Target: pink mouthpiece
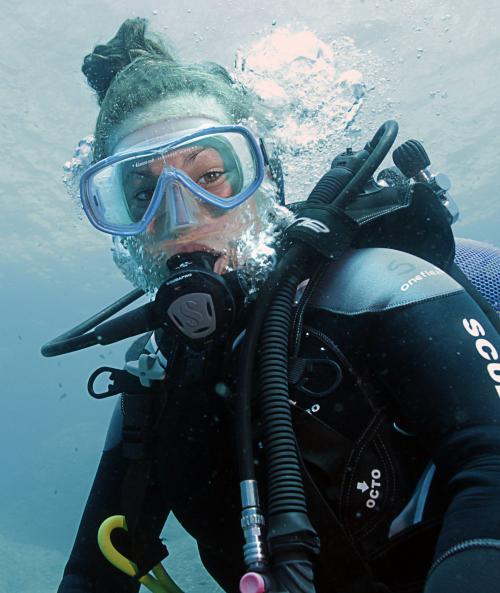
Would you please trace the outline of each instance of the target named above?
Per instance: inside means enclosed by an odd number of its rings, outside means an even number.
[[[249,572],[242,576],[239,585],[240,593],[265,593],[266,588],[264,578],[260,574],[253,572]]]

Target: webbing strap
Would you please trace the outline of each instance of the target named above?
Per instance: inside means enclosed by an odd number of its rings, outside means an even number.
[[[161,405],[157,418],[152,417],[152,393],[145,393],[141,395],[125,396],[123,441],[124,455],[130,459],[128,471],[122,484],[121,498],[122,510],[126,518],[131,546],[131,558],[138,567],[139,571],[137,577],[142,577],[165,558],[168,554],[167,548],[158,537],[153,536],[156,517],[149,507],[148,512],[144,512],[148,495],[152,488],[157,488],[156,484],[152,483],[152,475],[153,457],[151,443],[153,437],[165,411],[167,398],[163,393]]]
[[[320,581],[329,583],[331,593],[381,593],[389,591],[383,584],[377,583],[368,566],[362,558],[336,516],[320,492],[304,464],[302,464],[305,491],[308,504],[308,514],[313,524],[320,534],[321,544],[321,553],[316,563],[316,574]]]
[[[131,550],[130,557],[138,568],[137,578],[144,576],[155,566],[168,556],[168,550],[158,537],[152,537],[152,527],[147,524],[148,513],[142,513],[147,494],[152,463],[151,459],[131,460],[128,472],[122,486],[122,509],[127,521]]]

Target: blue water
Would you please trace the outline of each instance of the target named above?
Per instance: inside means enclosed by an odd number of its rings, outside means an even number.
[[[0,593],[47,593],[55,589],[68,554],[99,457],[113,402],[93,402],[86,394],[85,384],[90,371],[104,363],[120,367],[126,343],[68,355],[59,359],[43,359],[38,352],[41,344],[108,304],[130,288],[112,263],[107,239],[90,230],[68,198],[61,182],[62,167],[80,138],[91,133],[98,109],[79,69],[84,55],[97,43],[107,41],[124,18],[138,15],[137,3],[104,1],[26,2],[3,5],[0,41],[0,123],[2,150],[0,165],[0,282],[2,398],[0,462],[3,472],[0,494]],[[488,1],[381,1],[295,3],[291,0],[246,3],[226,0],[206,0],[202,10],[190,2],[163,3],[144,0],[139,14],[149,17],[156,30],[167,33],[184,60],[209,59],[231,66],[237,49],[245,49],[278,27],[312,31],[327,44],[348,35],[357,51],[353,58],[368,84],[367,98],[356,121],[361,144],[383,120],[392,117],[399,120],[401,141],[413,136],[423,141],[435,166],[453,178],[453,193],[463,215],[455,230],[458,235],[499,244],[498,155],[500,148],[500,78],[500,43],[497,36],[500,8]],[[173,524],[170,547],[179,558],[168,561],[189,593],[216,590],[200,569],[191,570],[195,552],[189,539]],[[366,72],[359,64],[360,56],[370,66]],[[342,56],[344,69],[350,56]]]

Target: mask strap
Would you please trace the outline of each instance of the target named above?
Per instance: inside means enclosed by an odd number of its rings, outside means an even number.
[[[263,138],[259,138],[259,143],[264,159],[265,164],[269,169],[272,179],[276,185],[278,190],[278,200],[280,205],[285,205],[285,196],[284,177],[280,158],[279,158],[277,149],[274,149],[269,157]]]

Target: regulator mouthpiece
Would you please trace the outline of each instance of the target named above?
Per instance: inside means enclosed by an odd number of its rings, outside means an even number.
[[[170,258],[166,264],[173,273],[159,289],[155,299],[155,307],[163,312],[166,326],[182,341],[194,348],[203,348],[213,341],[224,338],[236,318],[236,300],[230,285],[224,277],[212,271],[218,256],[204,252],[194,252],[185,254],[178,254]]]

